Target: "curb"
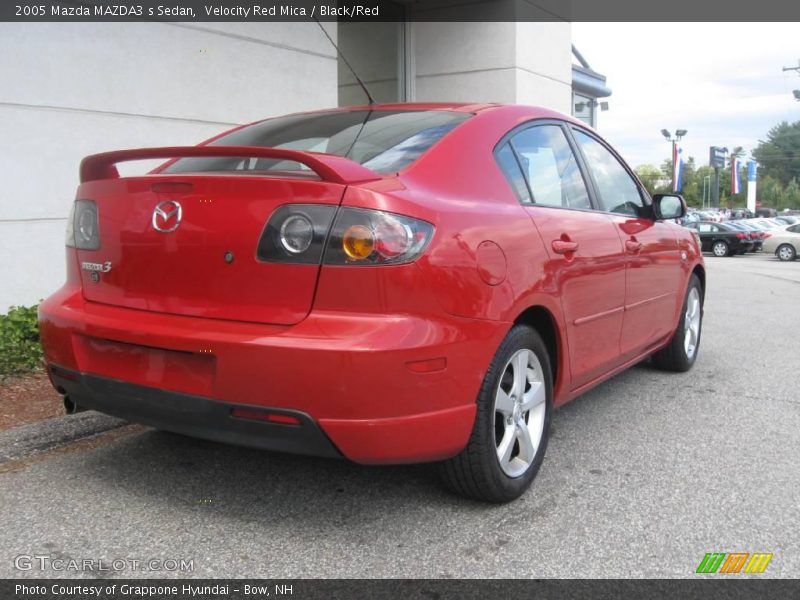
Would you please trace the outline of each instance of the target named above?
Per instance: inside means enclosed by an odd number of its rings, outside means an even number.
[[[68,444],[74,441],[92,436],[127,425],[130,422],[93,411],[86,411],[75,414],[55,417],[38,422],[14,428],[0,433],[0,463],[21,459],[61,446]]]

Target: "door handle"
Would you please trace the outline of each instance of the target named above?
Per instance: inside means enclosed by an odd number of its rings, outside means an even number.
[[[626,250],[630,253],[636,253],[640,251],[642,247],[641,243],[634,239],[628,239],[625,243]]]
[[[569,241],[559,239],[552,241],[551,245],[554,252],[558,254],[562,254],[573,253],[578,249],[579,245],[577,242]]]

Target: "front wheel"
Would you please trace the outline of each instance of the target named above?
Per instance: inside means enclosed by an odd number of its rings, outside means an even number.
[[[693,365],[697,357],[701,335],[703,308],[703,291],[699,278],[693,274],[690,279],[682,309],[682,314],[677,327],[669,344],[664,348],[653,355],[653,363],[662,370],[680,372],[688,371]]]
[[[500,503],[516,499],[529,487],[541,465],[546,449],[553,406],[552,370],[546,346],[536,330],[523,325],[515,325],[500,346],[486,374],[478,396],[476,419],[470,439],[465,449],[457,456],[441,464],[440,471],[444,484],[458,494],[481,501]]]
[[[792,245],[788,244],[783,244],[777,248],[776,252],[776,256],[782,261],[791,261],[795,260],[796,256],[796,250]]]

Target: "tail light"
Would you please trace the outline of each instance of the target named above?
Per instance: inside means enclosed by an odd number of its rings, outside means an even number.
[[[386,264],[399,264],[413,261],[421,255],[430,241],[434,229],[431,224],[412,218],[382,211],[352,208],[342,208],[338,214],[330,234],[323,263],[332,265],[355,264],[369,265]]]
[[[337,207],[329,205],[288,204],[280,207],[271,216],[259,241],[257,255],[260,260],[271,262],[310,264],[319,264],[323,253],[326,238]]]
[[[282,206],[270,218],[260,239],[257,254],[261,261],[280,262],[339,265],[359,264],[364,265],[399,264],[413,261],[420,256],[430,241],[434,229],[431,224],[413,218],[377,210],[342,207],[338,211],[336,206],[291,204]]]
[[[746,234],[741,232],[735,234],[738,239],[744,239],[746,238]]]
[[[66,235],[66,246],[87,250],[96,250],[100,248],[99,227],[98,223],[97,210],[95,202],[90,200],[76,200],[73,205],[67,222]]]
[[[764,232],[763,235],[763,239],[766,239],[772,236],[772,234],[768,232]]]

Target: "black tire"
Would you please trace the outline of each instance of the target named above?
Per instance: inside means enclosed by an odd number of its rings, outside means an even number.
[[[531,327],[516,324],[507,334],[496,353],[486,374],[477,399],[477,413],[471,437],[465,449],[458,455],[440,464],[439,471],[445,486],[457,494],[480,501],[496,503],[508,502],[517,498],[527,490],[540,468],[546,449],[553,410],[553,393],[552,370],[548,351],[540,335]],[[522,350],[530,350],[538,360],[545,392],[543,425],[541,435],[532,460],[523,474],[511,478],[501,467],[497,452],[498,416],[495,412],[495,398],[503,377],[507,375],[511,359]],[[533,419],[532,409],[525,420]],[[519,448],[514,440],[512,453]],[[501,418],[500,427],[505,426]]]
[[[775,253],[779,260],[786,262],[790,261],[794,261],[796,258],[796,251],[794,247],[790,244],[782,244],[777,248]]]
[[[731,254],[729,246],[726,242],[720,240],[715,242],[712,246],[712,252],[714,255],[719,257],[730,256]]]
[[[690,279],[677,327],[668,345],[652,356],[653,362],[659,369],[676,372],[684,372],[690,370],[697,358],[702,332],[703,300],[704,296],[702,287],[699,278],[693,274]],[[687,325],[687,308],[693,290],[696,290],[699,303],[699,320],[693,352],[689,356],[685,344]]]

